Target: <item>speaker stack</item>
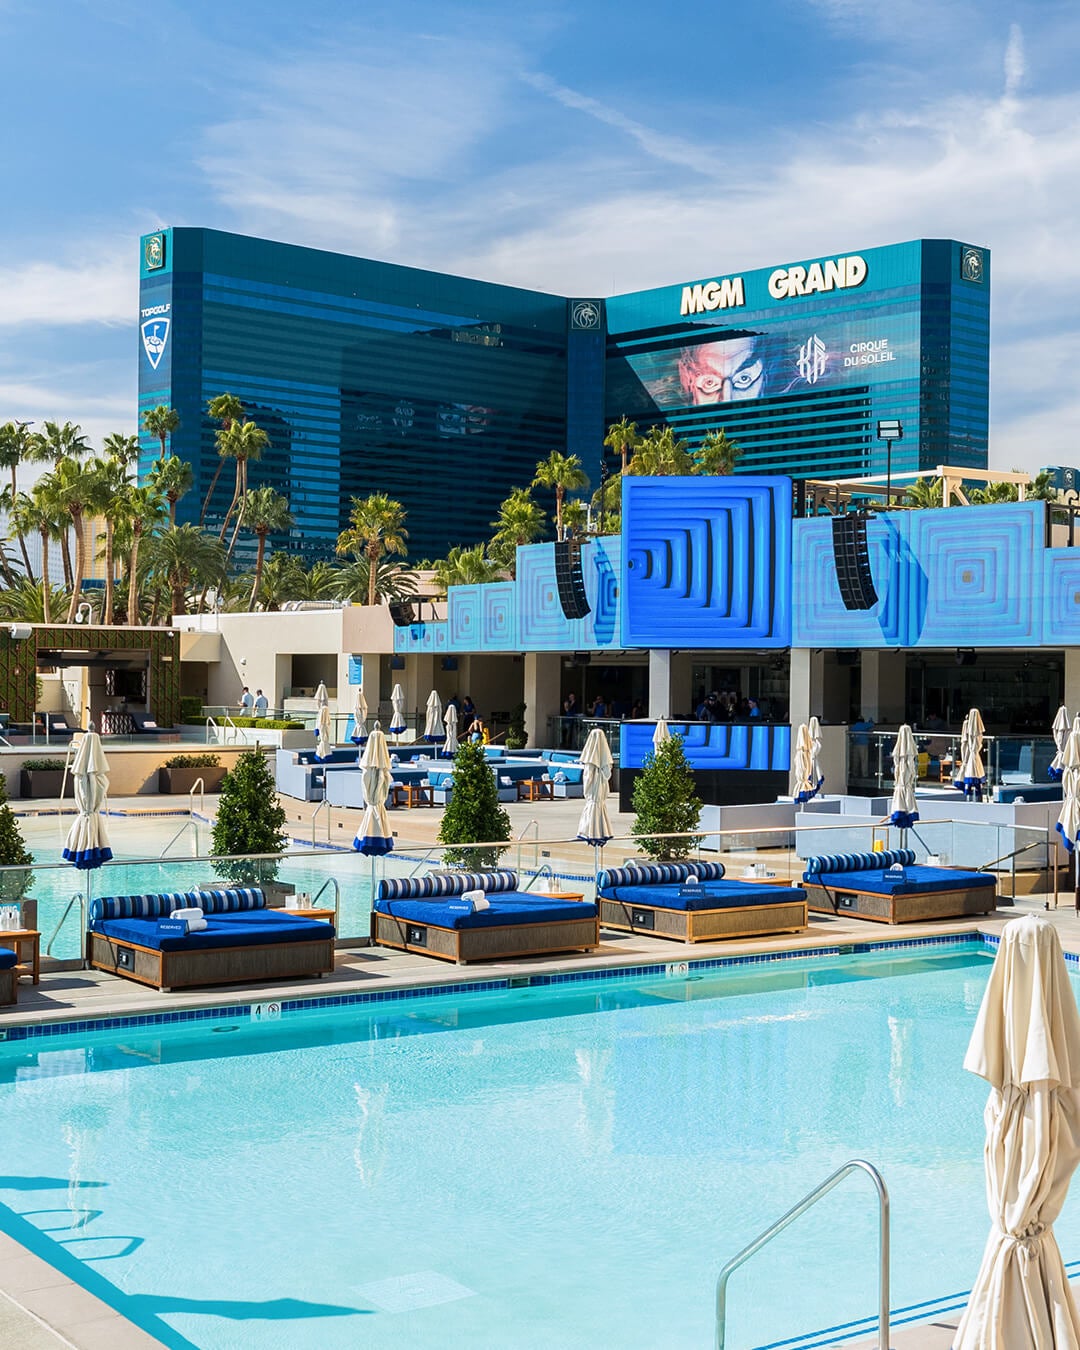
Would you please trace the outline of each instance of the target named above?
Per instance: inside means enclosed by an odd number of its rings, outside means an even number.
[[[879,598],[875,589],[871,571],[867,537],[867,521],[865,516],[853,514],[832,517],[832,533],[834,560],[841,598],[845,608],[850,611],[865,611],[877,604]]]
[[[569,540],[555,542],[555,574],[560,604],[565,618],[572,620],[583,618],[589,614],[591,607],[587,598],[581,562],[580,546],[578,542]]]

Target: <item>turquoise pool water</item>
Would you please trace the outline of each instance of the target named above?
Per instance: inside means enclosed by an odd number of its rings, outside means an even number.
[[[800,959],[678,978],[647,976],[292,1013],[265,1024],[243,1017],[0,1044],[0,1108],[4,1122],[0,1224],[172,1346],[216,1350],[366,1350],[512,1346],[520,1350],[678,1350],[712,1344],[714,1280],[723,1261],[840,1163],[860,1155],[882,1168],[893,1196],[894,1307],[970,1289],[988,1228],[981,1163],[984,1086],[960,1068],[991,960],[979,943],[892,954]],[[829,1197],[731,1282],[730,1346],[759,1346],[874,1312],[876,1215],[870,1189],[854,1179]],[[1080,1213],[1070,1200],[1058,1228],[1066,1259],[1080,1251]]]

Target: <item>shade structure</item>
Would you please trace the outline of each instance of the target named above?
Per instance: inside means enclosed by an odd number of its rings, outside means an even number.
[[[662,743],[670,739],[671,734],[667,723],[665,719],[661,718],[656,723],[652,740],[654,753]]]
[[[315,694],[316,714],[315,733],[316,745],[314,758],[321,762],[329,758],[333,748],[332,726],[329,705],[328,693],[324,682],[320,682]]]
[[[1064,766],[1063,757],[1071,726],[1067,707],[1063,704],[1058,710],[1052,725],[1052,733],[1056,748],[1056,753],[1048,768],[1048,775],[1052,781],[1061,781],[1063,774]]]
[[[992,1226],[978,1274],[953,1343],[954,1350],[1076,1350],[1080,1345],[1080,1319],[1052,1227],[1064,1204],[1071,1176],[1080,1161],[1080,1019],[1057,933],[1047,919],[1033,913],[1006,923],[963,1067],[991,1084],[984,1114],[986,1191]]]
[[[385,854],[393,850],[393,840],[386,808],[392,777],[390,758],[385,735],[376,721],[360,759],[361,780],[365,804],[364,812],[352,846],[355,850],[370,857]]]
[[[357,686],[355,695],[353,713],[353,728],[351,739],[354,744],[361,745],[365,743],[368,738],[367,725],[368,707],[362,686]]]
[[[391,694],[391,704],[392,708],[391,719],[388,729],[389,733],[396,736],[406,730],[405,707],[405,696],[400,684],[395,684]]]
[[[820,760],[822,745],[821,729],[819,720],[815,715],[809,719],[808,726],[811,748],[811,761],[810,778],[814,785],[815,794],[821,791],[825,780],[820,765]]]
[[[1055,827],[1070,854],[1075,852],[1080,833],[1080,731],[1074,726],[1070,731],[1063,754],[1062,789],[1063,797],[1061,810]]]
[[[442,722],[442,706],[438,693],[433,689],[428,698],[426,708],[426,719],[423,739],[430,743],[435,744],[444,740],[444,730]]]
[[[954,785],[970,797],[980,800],[986,777],[982,754],[982,746],[986,731],[978,708],[972,708],[964,721],[961,734],[960,763]]]
[[[68,832],[62,856],[80,870],[94,869],[113,858],[104,817],[101,813],[108,791],[108,765],[98,733],[91,728],[84,736],[73,761],[71,771],[77,814]]]
[[[613,764],[613,757],[607,738],[598,726],[590,732],[580,756],[583,772],[583,791],[584,805],[576,837],[600,848],[613,837],[606,804],[609,792],[609,782]]]
[[[894,787],[891,802],[890,822],[902,830],[910,829],[918,817],[916,801],[917,753],[911,726],[904,723],[899,729],[892,753],[893,763]]]
[[[816,788],[812,779],[812,744],[808,724],[804,722],[797,727],[793,759],[793,771],[792,794],[796,803],[803,803],[811,799],[815,794]]]
[[[445,727],[445,739],[443,745],[443,752],[449,756],[455,755],[459,747],[458,734],[458,712],[455,703],[449,703],[445,711],[443,719]]]

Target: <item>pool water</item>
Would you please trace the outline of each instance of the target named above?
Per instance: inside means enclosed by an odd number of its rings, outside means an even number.
[[[986,948],[970,942],[895,954],[798,959],[676,978],[649,976],[289,1013],[276,1022],[212,1021],[0,1043],[0,1106],[4,1121],[0,1224],[165,1342],[207,1350],[364,1350],[515,1346],[519,1350],[675,1350],[712,1344],[714,1281],[723,1262],[844,1160],[861,1156],[881,1167],[893,1197],[893,1306],[940,1298],[971,1288],[988,1229],[982,1170],[984,1085],[960,1067],[991,963]],[[843,1184],[731,1281],[728,1345],[756,1347],[874,1313],[878,1216],[871,1189],[860,1175]],[[1066,1259],[1080,1251],[1080,1213],[1070,1201],[1057,1227]]]

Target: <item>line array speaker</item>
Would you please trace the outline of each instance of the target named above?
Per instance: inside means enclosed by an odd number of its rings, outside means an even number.
[[[393,625],[397,627],[407,627],[415,622],[413,605],[409,602],[404,603],[392,604],[388,607]]]
[[[871,572],[867,538],[866,517],[854,513],[832,517],[833,552],[841,600],[848,611],[865,611],[877,604],[878,598]]]
[[[555,574],[560,604],[565,618],[572,620],[588,616],[591,608],[586,594],[581,561],[580,546],[576,540],[555,542]]]

